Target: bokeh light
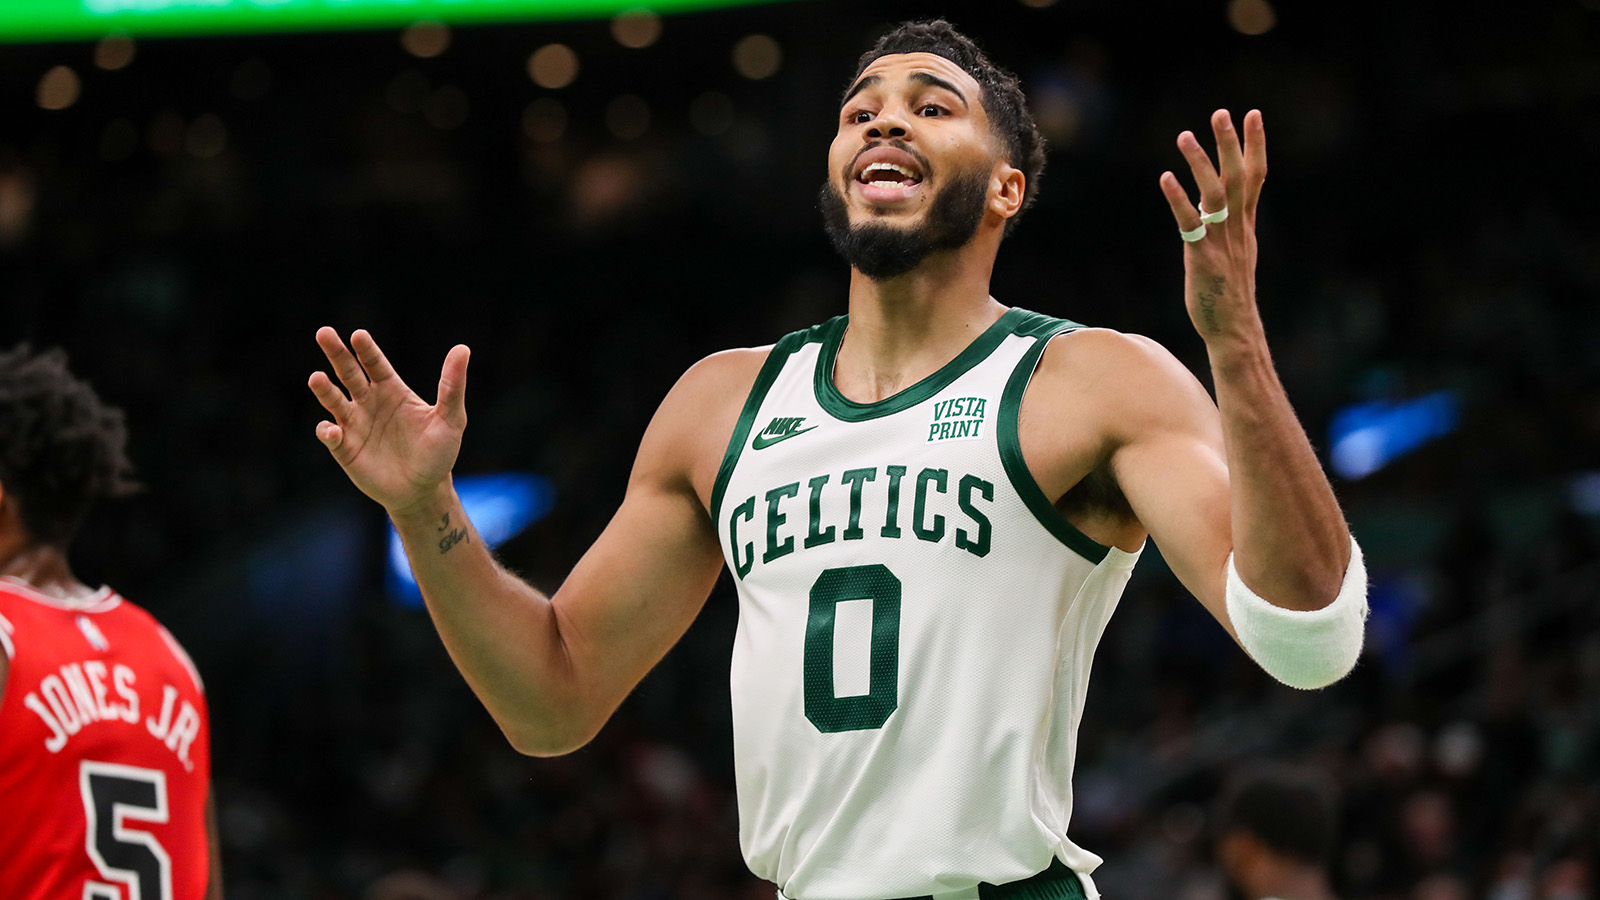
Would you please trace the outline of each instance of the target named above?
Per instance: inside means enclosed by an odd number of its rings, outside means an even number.
[[[1276,13],[1268,0],[1230,0],[1227,9],[1227,15],[1230,25],[1239,32],[1248,35],[1261,35],[1271,30],[1276,25]]]
[[[579,70],[579,62],[577,54],[568,46],[556,43],[543,46],[530,55],[527,65],[527,69],[530,79],[539,86],[548,89],[560,89],[566,87],[576,80]]]
[[[227,146],[228,136],[226,126],[219,117],[213,114],[201,114],[189,126],[184,137],[184,149],[191,155],[200,159],[210,159],[220,155]]]
[[[616,41],[624,47],[639,49],[652,45],[660,38],[662,31],[662,21],[660,16],[647,8],[641,7],[620,12],[611,22],[611,31]]]
[[[782,61],[782,51],[777,41],[768,35],[754,34],[741,39],[733,48],[733,65],[742,76],[754,80],[759,80],[771,77],[779,71]]]
[[[560,102],[552,98],[539,98],[530,103],[524,110],[522,118],[522,131],[529,139],[539,143],[550,143],[560,140],[566,132],[568,121],[567,112]]]
[[[726,133],[734,122],[735,117],[732,101],[727,95],[717,91],[708,91],[697,96],[691,103],[690,112],[691,124],[700,132],[709,136],[716,136]]]
[[[44,109],[55,110],[66,109],[74,104],[79,98],[81,91],[81,83],[79,77],[73,69],[64,65],[58,65],[48,70],[41,78],[37,86],[36,97],[37,105]]]
[[[451,32],[446,24],[434,20],[421,20],[402,30],[400,37],[401,46],[411,55],[421,58],[431,58],[439,56],[447,50],[451,42]]]
[[[95,65],[102,70],[113,71],[123,69],[134,60],[136,53],[136,43],[125,34],[113,33],[101,39],[95,46],[94,57]]]
[[[624,94],[609,102],[606,110],[605,119],[608,130],[618,139],[631,140],[643,136],[650,128],[650,110],[645,101],[636,95]]]

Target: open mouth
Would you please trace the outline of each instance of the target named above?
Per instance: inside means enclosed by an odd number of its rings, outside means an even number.
[[[857,174],[857,181],[862,184],[884,189],[908,189],[921,183],[922,179],[921,173],[908,166],[882,161],[868,164]]]

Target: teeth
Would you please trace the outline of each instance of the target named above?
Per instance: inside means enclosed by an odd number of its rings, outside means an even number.
[[[874,172],[879,171],[885,171],[897,173],[916,180],[921,180],[914,172],[902,166],[888,163],[874,163],[867,167],[861,175],[864,180]]]
[[[903,189],[906,187],[903,183],[896,181],[873,181],[866,183],[872,186],[882,188]]]

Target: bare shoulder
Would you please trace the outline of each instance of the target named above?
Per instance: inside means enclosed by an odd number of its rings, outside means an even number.
[[[668,480],[693,491],[707,506],[720,462],[746,399],[773,347],[731,349],[715,353],[696,362],[684,373],[662,401],[646,433],[634,471],[634,478],[651,477]]]
[[[1042,356],[1029,391],[1030,404],[1046,415],[1068,409],[1098,411],[1105,436],[1114,441],[1142,428],[1182,423],[1190,429],[1217,420],[1215,404],[1195,376],[1165,347],[1148,337],[1102,328],[1085,328],[1053,338]]]

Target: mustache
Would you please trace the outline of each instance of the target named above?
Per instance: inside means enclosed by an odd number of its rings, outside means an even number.
[[[869,144],[861,149],[842,172],[844,182],[847,183],[853,180],[859,158],[866,153],[883,146],[887,146],[904,152],[911,156],[919,164],[925,181],[933,175],[931,165],[925,156],[904,141],[895,138],[891,138]]]

